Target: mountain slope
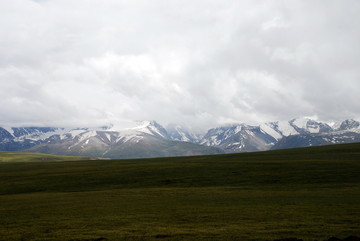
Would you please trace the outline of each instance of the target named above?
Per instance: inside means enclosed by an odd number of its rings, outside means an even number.
[[[315,121],[308,118],[297,118],[299,119],[294,119],[289,121],[289,123],[299,134],[318,133],[324,133],[333,131],[333,129],[326,123]]]
[[[169,138],[173,140],[185,142],[197,143],[200,141],[201,137],[200,135],[194,133],[188,129],[183,127],[179,125],[172,124],[167,127],[167,131],[169,135]]]
[[[200,142],[201,144],[209,146],[214,146],[222,148],[226,152],[238,152],[261,151],[270,149],[273,144],[277,141],[274,137],[265,132],[258,126],[253,126],[242,124],[226,127],[222,127],[210,129]]]
[[[137,158],[154,157],[177,156],[201,155],[210,154],[220,154],[224,152],[221,149],[213,147],[207,147],[191,143],[189,143],[174,141],[162,138],[145,133],[141,133],[128,135],[124,135],[124,133],[104,131],[96,131],[96,133],[87,132],[73,139],[66,139],[64,140],[41,144],[28,149],[25,151],[44,153],[72,155],[83,155],[96,157],[119,158]]]
[[[283,138],[276,143],[271,149],[281,149],[303,147],[314,146],[329,145],[347,143],[353,143],[360,142],[360,127],[359,122],[352,120],[345,120],[338,125],[333,131],[327,131],[316,133],[307,133],[295,135],[288,136]]]

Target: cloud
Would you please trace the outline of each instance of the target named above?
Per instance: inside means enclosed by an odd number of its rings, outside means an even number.
[[[273,120],[283,120],[298,116],[316,116],[324,120],[336,120],[360,117],[360,108],[356,101],[360,93],[359,69],[360,55],[357,46],[360,41],[360,31],[358,27],[360,3],[354,0],[344,2],[334,1],[225,1],[150,1],[49,0],[35,1],[25,0],[1,1],[0,4],[0,118],[0,123],[10,125],[24,125],[93,126],[116,122],[126,123],[131,120],[154,119],[163,124],[175,122],[201,129],[232,122],[255,122]]]

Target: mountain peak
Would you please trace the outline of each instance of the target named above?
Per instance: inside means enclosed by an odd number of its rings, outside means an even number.
[[[304,118],[299,118],[293,119],[289,121],[290,125],[293,126],[296,131],[301,134],[309,133],[313,133],[328,132],[333,131],[333,130],[327,123],[313,120],[307,117],[302,117]]]
[[[168,134],[165,128],[155,121],[153,120],[144,120],[140,121],[136,121],[137,125],[136,127],[130,128],[126,130],[131,130],[136,131],[155,136],[161,137],[166,139],[170,139]]]
[[[297,127],[305,129],[306,128],[307,128],[308,123],[311,122],[315,122],[315,121],[307,117],[301,117],[299,118],[295,118],[291,120],[290,119],[290,123],[291,123]]]
[[[342,122],[341,123],[339,128],[337,129],[342,130],[346,130],[355,129],[360,127],[360,122],[353,119],[350,119],[346,120]]]

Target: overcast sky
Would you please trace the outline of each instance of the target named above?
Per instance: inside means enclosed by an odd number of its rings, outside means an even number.
[[[276,0],[272,1],[250,0],[105,0],[0,0],[0,124],[13,126],[26,125],[69,126],[95,126],[116,122],[125,123],[129,120],[156,119],[160,124],[177,123],[202,129],[234,122],[254,123],[263,121],[286,120],[301,116],[312,116],[325,121],[353,118],[360,119],[360,0]]]

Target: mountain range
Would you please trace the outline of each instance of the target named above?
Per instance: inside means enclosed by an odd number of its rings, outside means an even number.
[[[317,121],[307,118],[298,118],[287,121],[283,121],[269,122],[254,126],[255,125],[240,124],[210,129],[200,142],[203,145],[220,147],[226,152],[240,152],[261,151],[273,149],[281,149],[301,147],[337,144],[343,143],[360,142],[360,122],[353,120],[346,120],[341,122],[329,124],[324,122]]]
[[[263,123],[258,125],[250,125],[242,123],[219,127],[208,130],[204,135],[200,135],[178,125],[170,125],[165,128],[155,121],[146,121],[138,122],[135,128],[119,129],[113,126],[109,126],[97,128],[64,128],[42,127],[0,127],[0,151],[24,151],[63,155],[86,156],[106,158],[135,158],[216,154],[227,153],[261,151],[273,149],[279,149],[356,142],[360,142],[360,122],[355,120],[347,120],[331,124],[306,118],[299,118],[288,121],[280,121]]]

